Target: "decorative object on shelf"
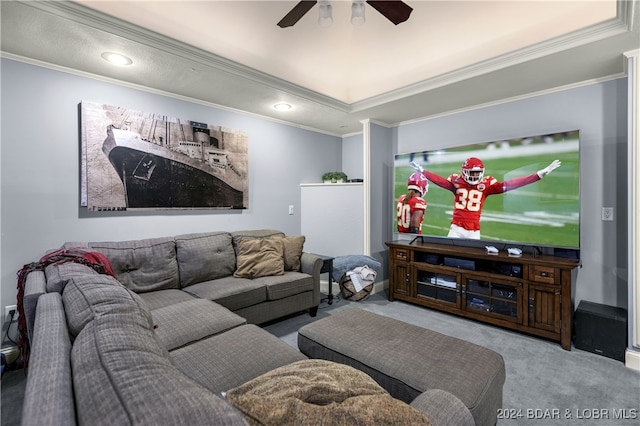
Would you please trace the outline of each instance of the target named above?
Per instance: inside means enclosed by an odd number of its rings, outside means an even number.
[[[322,179],[324,183],[343,183],[347,181],[347,176],[345,173],[341,172],[327,172],[323,174]]]
[[[496,247],[492,246],[485,246],[486,252],[487,254],[496,255],[497,255],[499,251],[498,250]]]
[[[522,250],[518,248],[508,248],[507,251],[509,256],[514,257],[521,257],[522,255]]]

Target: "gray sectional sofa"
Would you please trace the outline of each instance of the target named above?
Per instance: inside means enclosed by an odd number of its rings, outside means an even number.
[[[198,298],[214,301],[241,316],[250,324],[259,324],[307,309],[315,317],[320,300],[320,271],[322,264],[320,257],[303,251],[304,236],[286,236],[278,230],[266,230],[196,233],[167,237],[115,242],[65,242],[61,248],[81,247],[104,254],[110,261],[116,279],[126,287],[141,295],[151,310]],[[47,265],[44,270],[35,270],[26,277],[23,301],[29,335],[32,331],[36,306],[40,295],[53,291],[61,292],[65,282],[60,275],[72,276],[83,273],[84,269],[73,263]],[[284,241],[284,257],[280,263],[273,259],[272,247],[257,246],[251,242],[271,241],[280,238]],[[245,247],[249,247],[244,252],[236,253]]]
[[[309,309],[314,316],[319,303],[319,275],[322,262],[317,256],[299,251],[300,237],[286,237],[278,231],[262,230],[231,233],[219,232],[132,241],[79,244],[67,243],[65,247],[80,247],[102,254],[109,260],[114,275],[100,273],[87,262],[54,262],[39,270],[35,268],[27,275],[23,302],[31,348],[22,418],[22,425],[115,425],[162,425],[261,424],[246,414],[256,407],[267,407],[268,415],[280,413],[272,391],[262,398],[248,398],[244,392],[256,392],[255,380],[268,380],[268,374],[289,378],[298,371],[312,371],[308,389],[318,389],[316,366],[304,365],[310,361],[300,352],[256,325],[284,315]],[[473,424],[470,413],[459,399],[444,391],[426,391],[410,405],[392,398],[374,382],[357,388],[372,390],[376,395],[362,395],[361,403],[377,398],[375,419],[400,419],[426,415],[424,424]],[[308,404],[280,382],[280,390],[304,406],[312,405],[309,415],[322,424],[341,424],[319,413],[332,413],[331,404]],[[343,406],[342,413],[353,420],[352,410]],[[341,389],[352,397],[353,387],[346,386]],[[291,410],[284,415],[300,415],[301,410]],[[366,404],[365,415],[372,415],[371,405]]]

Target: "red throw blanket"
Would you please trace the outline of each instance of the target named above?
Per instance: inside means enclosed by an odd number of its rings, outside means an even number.
[[[33,262],[22,267],[17,273],[18,280],[17,285],[18,292],[17,296],[18,324],[19,339],[18,344],[23,360],[23,368],[27,367],[30,350],[30,345],[29,341],[23,302],[25,284],[27,275],[33,271],[39,270],[43,271],[48,265],[57,264],[61,264],[69,262],[81,263],[93,269],[99,273],[114,276],[112,267],[107,257],[101,253],[92,251],[87,248],[75,247],[71,248],[59,249],[45,255],[37,262]]]

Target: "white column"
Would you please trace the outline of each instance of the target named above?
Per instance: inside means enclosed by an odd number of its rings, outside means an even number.
[[[364,228],[363,232],[364,238],[364,255],[371,256],[371,240],[370,242],[371,222],[371,162],[370,158],[371,152],[370,129],[370,119],[360,121],[363,125],[363,169],[364,191],[364,205],[365,207],[363,224]]]
[[[628,201],[629,208],[628,227],[629,231],[628,254],[628,281],[629,293],[628,302],[629,346],[626,352],[625,366],[640,371],[640,265],[637,264],[640,257],[640,129],[639,121],[640,111],[640,50],[634,51],[625,53],[627,63],[628,83],[628,165],[629,176]]]

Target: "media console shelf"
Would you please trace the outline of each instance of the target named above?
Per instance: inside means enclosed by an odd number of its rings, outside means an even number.
[[[533,256],[525,253],[520,257],[511,257],[505,252],[490,255],[483,249],[414,241],[410,243],[406,241],[394,241],[385,243],[389,248],[389,301],[400,300],[432,308],[557,341],[567,350],[571,350],[573,299],[575,284],[572,272],[579,264],[579,260],[548,256]]]

